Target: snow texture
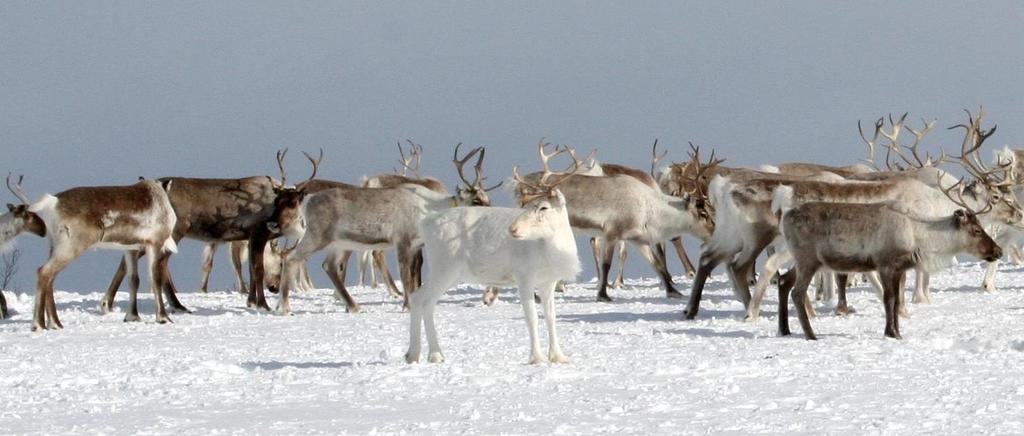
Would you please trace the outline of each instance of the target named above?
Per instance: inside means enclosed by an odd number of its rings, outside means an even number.
[[[932,305],[911,305],[912,317],[901,322],[905,340],[883,339],[883,311],[873,292],[862,285],[849,293],[857,313],[845,318],[832,315],[830,303],[820,303],[814,324],[821,340],[777,336],[773,286],[761,321],[748,323],[721,274],[712,278],[697,321],[681,321],[682,301],[666,299],[655,280],[631,281],[627,288],[613,291],[614,303],[596,303],[594,283],[574,285],[557,297],[559,334],[571,364],[525,365],[528,343],[522,312],[513,292],[504,291],[495,307],[481,305],[481,288],[467,285],[448,292],[438,305],[438,328],[447,363],[405,364],[408,317],[383,289],[354,288],[365,313],[347,314],[326,289],[293,296],[293,317],[246,310],[243,296],[226,293],[183,293],[182,300],[196,312],[174,316],[174,325],[154,324],[152,298],[143,297],[140,308],[146,322],[125,324],[122,313],[98,314],[99,292],[55,294],[65,330],[30,333],[32,294],[7,295],[15,316],[0,323],[0,433],[46,434],[619,434],[776,433],[799,434],[1004,434],[1024,432],[1024,294],[1019,287],[1024,270],[1006,265],[997,277],[1001,293],[981,293],[982,266],[966,262],[934,276]]]

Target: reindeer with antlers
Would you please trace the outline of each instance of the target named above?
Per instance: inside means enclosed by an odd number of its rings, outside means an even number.
[[[719,253],[734,259],[752,259],[778,236],[778,217],[771,212],[772,191],[779,186],[786,186],[793,192],[790,196],[792,204],[801,204],[805,202],[858,203],[894,202],[926,214],[937,216],[952,212],[954,205],[962,207],[973,206],[987,221],[1008,223],[1019,222],[1021,214],[1016,203],[1007,198],[987,195],[972,199],[970,206],[959,196],[951,196],[949,191],[957,186],[941,187],[929,185],[913,177],[894,177],[883,181],[830,183],[771,179],[753,179],[734,182],[727,178],[720,178],[712,182],[712,195],[718,211],[718,225],[731,229],[713,240],[708,253]],[[770,257],[758,282],[754,300],[748,306],[748,317],[756,319],[767,280],[789,256],[782,246],[780,252]],[[968,157],[977,151],[977,147],[970,148],[964,147],[961,161],[978,179],[979,186],[994,186],[988,174],[972,171]],[[695,315],[700,297],[700,288],[695,287],[686,315],[687,319]],[[914,300],[925,299],[928,279],[922,270]],[[840,288],[840,310],[845,309],[844,289]],[[734,287],[745,289],[745,282],[734,280]]]
[[[625,175],[607,176],[575,175],[558,186],[566,199],[570,218],[574,230],[605,241],[599,272],[600,287],[598,294],[598,301],[612,301],[607,292],[608,275],[615,246],[620,241],[631,242],[657,271],[670,298],[682,298],[681,294],[676,290],[666,267],[664,251],[660,243],[688,233],[702,239],[711,234],[714,224],[701,201],[688,198],[676,198],[654,190],[633,177]],[[524,179],[533,183],[551,170],[546,164],[554,156],[567,152],[576,162],[575,151],[570,148],[555,147],[554,151],[548,153],[544,151],[549,144],[542,140],[537,146],[546,171],[527,175]],[[520,200],[530,193],[527,186],[520,183],[514,188]]]
[[[410,339],[406,362],[414,363],[420,360],[422,330],[425,325],[429,350],[428,361],[436,363],[445,361],[439,344],[434,319],[435,305],[442,294],[460,282],[471,282],[499,286],[515,284],[518,288],[529,334],[531,364],[544,362],[565,363],[568,359],[561,350],[555,328],[555,312],[553,294],[556,282],[573,279],[581,269],[571,225],[567,201],[557,187],[571,180],[579,169],[579,162],[573,154],[573,164],[564,172],[550,172],[547,161],[552,155],[546,155],[540,148],[545,170],[539,177],[529,181],[519,177],[517,168],[513,168],[513,177],[524,196],[522,208],[461,207],[446,210],[426,217],[419,224],[430,275],[422,288],[413,293],[410,310]],[[539,294],[547,327],[549,348],[547,357],[542,354],[537,329],[537,313],[534,298],[535,289]]]
[[[504,182],[485,188],[483,184],[486,178],[483,174],[482,166],[486,152],[486,148],[478,147],[473,149],[463,157],[459,158],[459,150],[462,144],[458,143],[455,148],[452,161],[463,184],[456,187],[456,197],[469,198],[472,206],[490,206],[491,202],[488,193],[500,187]],[[383,174],[364,179],[363,187],[370,188],[395,188],[405,184],[416,184],[440,194],[449,194],[441,181],[431,177],[423,177],[419,172],[423,149],[421,145],[407,140],[410,145],[410,151],[408,159],[399,144],[399,149],[401,158],[402,174]],[[400,295],[387,269],[383,251],[378,250],[372,252],[374,263],[384,276],[385,281],[394,295]],[[465,166],[473,157],[477,158],[474,168],[475,175],[472,181],[465,175]],[[420,280],[420,271],[422,262],[421,255],[417,254],[412,275],[416,278],[418,287]],[[342,262],[346,264],[347,256]]]
[[[161,291],[165,278],[159,265],[178,249],[171,235],[176,219],[166,191],[171,189],[172,183],[146,180],[127,186],[77,187],[52,195],[47,194],[39,201],[31,203],[21,187],[21,177],[13,187],[8,176],[7,187],[23,203],[17,206],[8,205],[9,213],[0,217],[0,247],[22,232],[27,232],[50,239],[50,256],[38,271],[38,280],[33,319],[33,330],[63,327],[59,319],[53,293],[53,285],[57,275],[69,264],[91,247],[112,248],[126,251],[124,257],[131,271],[136,270],[139,249],[148,255],[151,289],[156,301],[156,321],[162,323],[170,321],[164,306]],[[135,303],[138,285],[136,280],[132,288],[132,307],[125,320],[139,319]]]
[[[413,269],[421,242],[416,224],[426,213],[460,205],[483,204],[486,190],[479,187],[483,179],[479,177],[476,183],[458,191],[454,196],[435,192],[418,184],[403,184],[393,188],[367,188],[327,189],[308,196],[303,202],[281,210],[282,219],[277,221],[284,233],[301,235],[298,244],[285,255],[279,311],[290,314],[289,291],[293,284],[295,267],[317,251],[329,247],[336,256],[355,249],[376,250],[396,247],[405,297],[404,307],[408,307],[409,293],[415,288],[419,280]],[[358,312],[360,307],[350,295],[340,277],[334,277],[335,295],[346,302],[348,312]],[[482,152],[482,147],[470,152],[469,157]]]
[[[236,179],[210,179],[171,177],[159,179],[161,183],[173,184],[175,188],[168,193],[177,219],[172,238],[177,242],[186,237],[207,242],[224,242],[247,240],[249,244],[250,274],[250,284],[247,301],[247,306],[270,310],[265,298],[264,289],[265,268],[264,263],[264,252],[268,240],[278,236],[274,224],[280,217],[281,213],[297,208],[305,194],[303,189],[291,188],[286,185],[286,173],[284,167],[285,150],[278,152],[276,157],[281,176],[280,181],[268,176],[259,176]],[[105,312],[111,311],[118,287],[126,272],[125,262],[122,262],[101,304],[101,309]],[[177,293],[165,259],[161,264],[162,273],[168,278],[165,290],[169,299]],[[174,298],[169,301],[180,310],[186,309]],[[315,177],[315,166],[310,181]]]
[[[656,191],[660,192],[660,188],[656,180],[655,171],[658,164],[667,154],[667,150],[659,155],[657,151],[658,141],[656,138],[652,148],[652,159],[650,172],[645,172],[641,170],[622,165],[598,162],[593,156],[594,152],[586,159],[588,170],[581,174],[591,176],[625,176],[632,177]],[[614,281],[607,285],[612,288],[621,288],[624,283],[624,272],[627,258],[626,241],[620,241],[618,245],[619,261],[619,268]],[[601,246],[602,240],[593,236],[590,240],[595,264],[595,270],[600,273],[601,265],[599,253],[603,252]],[[681,238],[676,238],[672,240],[676,245],[677,252],[685,265],[690,262],[682,248]]]

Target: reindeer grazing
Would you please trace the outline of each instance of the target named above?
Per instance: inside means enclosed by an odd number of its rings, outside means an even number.
[[[277,245],[277,240],[270,240],[264,250],[264,283],[268,289],[275,290],[279,288],[280,273],[282,258],[282,248]],[[236,289],[244,295],[248,295],[248,287],[244,280],[242,265],[248,261],[248,241],[242,240],[227,243],[235,277]],[[208,292],[209,277],[213,267],[213,259],[220,242],[208,242],[204,247],[202,255],[200,291],[204,293]],[[310,290],[315,289],[307,273],[304,269],[300,274],[299,288],[303,290]]]
[[[615,246],[620,241],[632,242],[658,273],[670,299],[683,297],[675,288],[666,267],[664,251],[660,243],[688,233],[703,239],[710,235],[714,225],[702,202],[688,198],[677,198],[657,192],[630,175],[596,176],[577,175],[559,183],[559,189],[566,199],[573,229],[605,241],[599,273],[601,282],[598,297],[598,301],[612,301],[607,292],[607,279]],[[529,181],[535,181],[550,171],[546,163],[553,157],[567,151],[575,161],[574,149],[556,147],[550,154],[544,151],[548,144],[542,141],[537,146],[545,167],[544,173],[531,173],[524,178]],[[530,197],[529,185],[518,184],[515,190],[522,204],[522,199]]]
[[[555,186],[570,181],[580,164],[573,156],[574,163],[568,171],[557,173],[549,171],[546,157],[544,161],[545,171],[535,182],[524,181],[514,168],[513,176],[518,186],[529,190],[522,209],[507,208],[459,207],[428,215],[419,224],[424,243],[425,257],[430,273],[423,287],[412,293],[410,312],[410,341],[406,359],[410,363],[419,362],[421,350],[421,329],[425,324],[429,351],[428,361],[436,363],[445,361],[439,345],[434,320],[435,303],[447,290],[461,282],[469,282],[500,286],[515,284],[518,288],[530,338],[530,364],[548,361],[559,363],[569,362],[560,347],[555,328],[554,288],[558,280],[572,280],[581,270],[565,197]],[[541,351],[537,328],[537,316],[534,295],[535,290],[539,293],[549,336],[549,351],[546,360]]]
[[[814,274],[821,268],[844,272],[863,272],[878,270],[884,289],[885,337],[900,338],[898,319],[900,286],[906,270],[917,267],[931,272],[939,269],[955,254],[962,252],[990,261],[1001,257],[1003,251],[986,233],[974,213],[960,208],[950,216],[939,218],[917,217],[896,203],[859,204],[810,202],[791,207],[792,189],[782,185],[776,192],[775,210],[782,213],[781,231],[796,263],[796,280],[791,294],[806,339],[816,340],[805,305],[807,288]],[[780,335],[789,335],[787,286],[780,289],[779,318]]]
[[[250,278],[247,306],[270,310],[266,302],[264,291],[264,251],[268,240],[279,235],[272,228],[279,210],[295,210],[305,193],[297,189],[286,187],[286,175],[283,164],[287,150],[277,152],[277,161],[281,175],[281,182],[265,175],[236,179],[207,179],[172,177],[159,179],[161,183],[172,183],[175,188],[169,192],[170,201],[177,216],[177,224],[174,228],[173,237],[176,242],[186,237],[207,242],[224,242],[244,240],[249,242]],[[111,310],[118,287],[125,274],[125,263],[122,262],[101,304],[101,309],[105,312]],[[165,260],[160,267],[167,278],[167,293],[169,298],[177,293]],[[183,306],[174,299],[170,301],[172,306],[184,311]]]
[[[358,249],[377,250],[395,247],[397,251],[405,297],[404,306],[408,307],[408,295],[418,282],[413,266],[421,243],[416,224],[426,213],[463,204],[481,204],[483,189],[475,189],[475,184],[463,189],[453,196],[437,193],[417,184],[405,184],[395,188],[364,188],[328,189],[307,196],[301,204],[282,209],[282,219],[277,221],[283,231],[301,236],[297,244],[285,257],[279,311],[290,314],[289,289],[293,287],[295,266],[317,251],[329,247],[335,254]],[[344,281],[333,275],[336,296],[345,301],[348,312],[357,312],[361,309],[345,288]],[[470,152],[469,157],[483,151],[481,147]]]
[[[167,195],[172,183],[144,180],[129,186],[77,187],[53,195],[46,194],[41,200],[31,204],[21,187],[21,177],[13,187],[8,176],[7,186],[23,204],[16,206],[8,205],[9,213],[0,218],[0,247],[22,232],[29,232],[50,239],[50,254],[48,260],[39,268],[37,290],[33,319],[33,330],[63,327],[59,320],[53,294],[53,284],[56,277],[65,267],[91,247],[122,249],[133,273],[137,267],[138,251],[143,249],[148,256],[151,286],[156,302],[156,320],[161,323],[170,321],[164,306],[161,291],[165,278],[158,265],[178,249],[170,234],[177,220]],[[125,321],[138,320],[136,298],[138,283],[137,278],[132,285],[132,303]]]

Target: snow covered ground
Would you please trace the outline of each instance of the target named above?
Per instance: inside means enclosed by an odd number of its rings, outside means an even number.
[[[495,307],[482,307],[479,288],[465,287],[449,292],[438,307],[438,325],[447,363],[406,365],[408,317],[381,289],[355,289],[365,313],[348,315],[326,290],[294,296],[292,317],[248,311],[241,295],[184,293],[181,298],[195,313],[174,315],[174,325],[153,324],[151,298],[142,300],[143,323],[123,324],[121,314],[98,314],[99,293],[56,293],[64,331],[30,333],[32,294],[7,295],[16,316],[0,323],[0,433],[71,434],[222,434],[226,433],[435,434],[670,434],[714,433],[1001,434],[1024,432],[1024,270],[1006,265],[996,279],[1002,291],[989,296],[980,292],[981,266],[966,262],[933,278],[933,305],[912,305],[912,318],[902,322],[903,341],[884,339],[882,308],[872,292],[863,287],[850,291],[857,313],[844,319],[832,315],[824,304],[814,322],[820,341],[776,336],[775,299],[767,300],[763,319],[755,323],[743,322],[741,305],[733,300],[722,275],[713,278],[697,321],[680,321],[683,301],[666,299],[654,280],[640,280],[612,293],[615,303],[595,303],[593,283],[573,286],[557,301],[560,336],[572,364],[527,366],[526,328],[514,292],[505,291]]]

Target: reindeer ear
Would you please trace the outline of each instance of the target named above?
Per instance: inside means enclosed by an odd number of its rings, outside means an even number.
[[[9,210],[9,212],[13,212],[16,210],[16,206],[10,203],[7,203],[7,207]]]
[[[169,179],[168,180],[162,181],[161,184],[165,192],[169,192],[171,188],[173,181],[174,180]]]

